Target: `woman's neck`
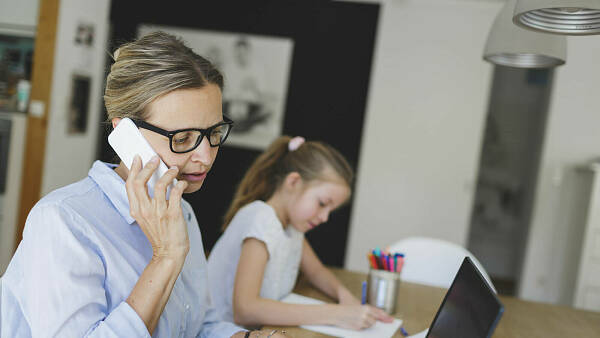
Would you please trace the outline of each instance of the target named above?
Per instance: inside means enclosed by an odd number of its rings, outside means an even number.
[[[128,169],[122,161],[120,163],[114,170],[124,181],[126,181],[129,173],[129,171]]]

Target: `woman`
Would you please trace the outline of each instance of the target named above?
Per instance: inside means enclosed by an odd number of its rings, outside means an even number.
[[[182,194],[194,192],[200,189],[231,126],[231,122],[223,117],[221,107],[222,75],[207,60],[196,54],[175,37],[158,31],[120,47],[114,54],[115,61],[108,76],[104,98],[108,116],[114,128],[124,116],[134,120],[149,143],[170,169],[153,187],[154,197],[148,195],[147,181],[159,164],[156,157],[142,168],[140,157],[135,159],[130,170],[122,163],[117,166],[97,161],[83,180],[48,194],[35,205],[28,217],[22,240],[3,278],[0,337],[54,336],[63,337],[100,336],[145,337],[186,337],[247,336],[246,331],[230,323],[220,322],[211,306],[207,288],[206,261],[198,225],[191,206],[181,198]],[[178,181],[166,200],[166,187],[175,177]],[[266,337],[272,332],[255,332],[252,336]],[[191,138],[196,142],[182,143],[183,138]]]

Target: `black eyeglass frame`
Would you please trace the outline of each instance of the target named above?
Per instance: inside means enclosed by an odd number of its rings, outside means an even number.
[[[146,129],[157,133],[169,138],[170,150],[175,153],[185,153],[190,152],[196,149],[201,143],[203,138],[206,137],[211,147],[217,147],[223,144],[226,140],[235,122],[223,114],[223,121],[216,124],[205,129],[195,128],[188,128],[169,131],[163,129],[146,122],[142,120],[133,120],[134,124],[139,128]],[[197,140],[195,145],[191,149],[184,151],[175,151],[173,147],[173,137],[178,133],[187,131],[196,131],[200,132],[200,136]],[[224,125],[229,125],[227,132],[219,144],[215,145],[211,144],[210,135],[214,129]]]

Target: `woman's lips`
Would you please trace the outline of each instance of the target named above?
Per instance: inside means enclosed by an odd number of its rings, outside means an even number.
[[[205,173],[191,173],[183,174],[181,175],[184,180],[192,182],[196,182],[204,180],[207,174],[207,172],[203,172]]]
[[[313,224],[312,222],[309,222],[309,225],[311,229],[315,229],[313,228],[317,227],[317,224]]]

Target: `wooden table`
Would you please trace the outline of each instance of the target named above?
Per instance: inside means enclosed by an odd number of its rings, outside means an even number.
[[[570,307],[551,305],[521,300],[511,297],[499,296],[505,307],[505,311],[492,337],[545,337],[575,337],[579,338],[588,337],[600,337],[600,312],[578,310]],[[411,334],[417,333],[429,327],[447,290],[413,283],[401,282],[394,316],[403,320],[403,327]],[[354,295],[360,298],[362,281],[366,280],[366,274],[335,268],[330,269]],[[300,278],[293,292],[306,296],[330,302],[333,300],[309,285],[305,279]],[[292,337],[329,337],[322,334],[297,327],[275,327],[269,326],[264,329],[285,329],[287,334]],[[403,337],[398,331],[393,337]]]

